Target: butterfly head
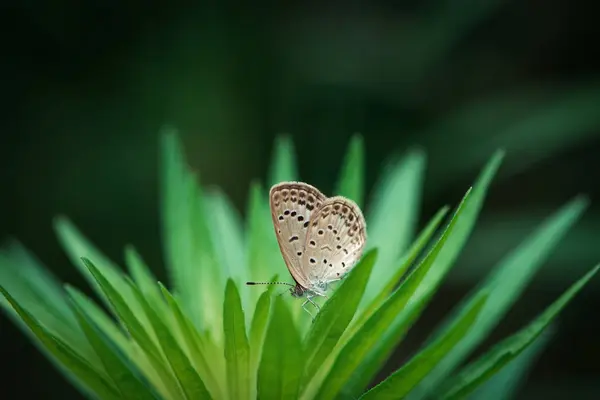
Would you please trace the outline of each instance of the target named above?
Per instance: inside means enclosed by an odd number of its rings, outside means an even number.
[[[297,283],[295,286],[290,288],[290,293],[291,293],[293,297],[302,297],[304,296],[307,289],[303,287],[299,284]]]

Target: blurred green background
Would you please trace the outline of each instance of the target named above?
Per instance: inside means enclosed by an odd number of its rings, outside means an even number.
[[[295,142],[301,177],[330,195],[351,134],[363,133],[367,151],[367,190],[375,184],[387,160],[416,147],[424,150],[428,158],[418,224],[422,226],[442,204],[455,205],[496,147],[506,148],[507,156],[487,200],[478,227],[444,286],[389,365],[391,370],[414,352],[436,323],[507,251],[518,244],[542,219],[578,193],[588,193],[593,203],[486,346],[517,330],[600,259],[597,236],[600,231],[600,60],[595,52],[600,33],[591,2],[560,0],[506,1],[431,0],[427,1],[322,3],[186,5],[176,3],[143,7],[133,2],[31,2],[2,6],[3,125],[0,146],[0,239],[18,238],[62,279],[92,293],[58,246],[50,221],[58,213],[66,214],[104,252],[120,263],[124,244],[133,242],[161,280],[165,279],[160,248],[158,204],[158,131],[166,122],[179,128],[188,158],[204,184],[221,186],[243,213],[250,180],[266,178],[275,136],[286,132]],[[568,306],[517,393],[523,399],[600,398],[600,324],[595,317],[600,301],[600,280],[596,279]],[[8,365],[2,377],[4,398],[37,397],[75,398],[79,396],[4,315],[0,320],[1,355]]]

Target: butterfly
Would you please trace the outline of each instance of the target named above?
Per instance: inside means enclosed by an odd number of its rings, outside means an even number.
[[[296,285],[289,284],[292,297],[306,297],[306,301],[302,304],[302,308],[312,316],[306,306],[310,302],[317,310],[321,309],[312,299],[318,296],[328,297],[326,293],[330,284],[344,278],[362,257],[366,242],[366,222],[360,209],[356,203],[349,199],[341,196],[327,197],[315,187],[303,182],[283,182],[273,186],[270,190],[269,197],[271,215],[276,237],[283,259]],[[261,284],[256,282],[247,282],[247,284]]]

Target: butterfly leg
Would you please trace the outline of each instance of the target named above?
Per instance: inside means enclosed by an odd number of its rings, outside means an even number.
[[[306,307],[307,303],[308,303],[311,301],[307,299],[302,305],[303,310],[305,311],[310,315],[312,320],[314,321],[314,318],[312,314]]]

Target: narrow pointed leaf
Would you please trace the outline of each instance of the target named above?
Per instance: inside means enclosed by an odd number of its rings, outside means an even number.
[[[431,268],[435,266],[435,262],[449,240],[452,236],[453,230],[462,216],[463,211],[469,199],[470,189],[465,195],[449,224],[438,241],[420,264],[410,274],[394,292],[364,324],[356,332],[343,347],[324,381],[321,385],[317,398],[322,399],[330,399],[342,392],[342,388],[346,385],[343,391],[356,397],[356,392],[362,391],[362,386],[367,384],[371,374],[375,373],[380,366],[377,358],[365,358],[383,338],[388,340],[379,346],[386,350],[398,343],[412,324],[428,298],[423,298],[417,303],[419,307],[406,307]],[[384,336],[390,325],[394,330],[394,335]]]
[[[152,382],[161,393],[166,395],[168,392],[165,386],[157,375],[145,353],[139,351],[134,341],[129,340],[123,331],[106,312],[84,294],[77,289],[69,285],[65,285],[65,288],[70,297],[71,301],[75,302],[89,320],[101,333],[107,337],[109,341],[121,351],[126,359],[131,361]]]
[[[399,399],[404,397],[435,365],[468,331],[476,320],[484,304],[487,299],[487,295],[483,294],[471,306],[463,316],[455,322],[447,334],[420,352],[402,367],[378,385],[366,393],[361,399],[374,400],[393,398]]]
[[[489,186],[504,156],[504,151],[497,151],[491,158],[478,177],[467,199],[463,199],[463,203],[459,207],[461,211],[460,219],[456,219],[456,225],[444,246],[420,284],[416,287],[413,295],[409,300],[409,304],[414,302],[427,303],[435,293],[442,280],[452,266],[473,230],[475,223],[484,201]],[[402,337],[399,333],[405,331],[406,319],[398,317],[390,326],[387,332],[366,358],[346,386],[345,391],[356,396],[362,393],[384,363],[390,356]]]
[[[107,280],[121,295],[137,315],[142,311],[141,307],[131,292],[123,277],[122,270],[106,256],[102,253],[76,228],[72,222],[65,217],[57,217],[54,221],[54,228],[67,254],[73,263],[84,276],[108,307],[110,303],[87,268],[81,262],[81,258],[95,259],[95,265],[102,274]],[[147,327],[147,321],[143,320],[140,322]]]
[[[7,300],[36,337],[53,356],[69,369],[72,374],[73,374],[90,389],[103,399],[119,400],[119,395],[117,389],[113,386],[67,344],[54,337],[41,325],[35,319],[29,312],[22,308],[8,292],[4,288],[0,286],[0,291]]]
[[[455,228],[456,232],[453,236],[449,244],[444,250],[438,262],[439,266],[433,270],[425,279],[424,284],[417,290],[417,297],[426,296],[436,289],[464,247],[474,227],[480,211],[483,205],[489,187],[493,178],[496,174],[503,159],[505,154],[503,150],[498,150],[493,155],[479,175],[473,187],[468,206],[465,207],[465,213]]]
[[[182,307],[193,319],[195,325],[202,327],[209,321],[220,321],[221,315],[220,311],[222,290],[218,289],[223,283],[221,269],[215,258],[215,254],[206,214],[206,205],[202,188],[197,182],[197,178],[187,165],[183,150],[174,129],[166,128],[162,134],[161,171],[161,211],[162,237],[164,245],[165,263],[174,287],[174,293],[180,297]]]
[[[133,283],[130,283],[133,291],[142,305],[157,337],[159,343],[187,399],[200,399],[211,398],[204,383],[168,327],[161,319],[157,313],[144,298],[141,293]]]
[[[371,249],[343,281],[340,286],[323,306],[321,310],[317,315],[309,331],[304,344],[306,362],[305,379],[310,380],[329,355],[354,316],[364,292],[369,277],[377,258],[377,249]]]
[[[39,266],[31,256],[22,246],[12,246],[0,253],[0,283],[22,307],[28,311],[49,333],[64,342],[69,344],[74,350],[84,358],[94,361],[99,361],[78,325],[70,309],[62,310],[63,306],[57,304],[53,301],[44,297],[46,292],[41,281],[36,284],[35,282],[50,276],[45,273],[36,278],[36,273],[44,268]],[[20,319],[15,311],[5,299],[0,296],[0,303],[16,321]],[[64,294],[49,294],[57,302],[65,302]],[[52,279],[47,284],[52,284]],[[22,328],[28,329],[22,324]]]
[[[264,291],[259,298],[256,306],[251,325],[249,338],[250,360],[250,371],[257,371],[263,349],[265,335],[271,304],[271,296],[269,291]],[[251,373],[250,380],[251,398],[256,398],[257,394],[257,373]]]
[[[490,275],[473,294],[461,302],[445,323],[434,334],[433,338],[443,335],[451,321],[460,316],[477,295],[478,290],[490,291],[490,295],[477,326],[440,362],[432,372],[415,390],[410,398],[421,399],[427,395],[431,389],[438,386],[486,337],[506,313],[511,305],[515,302],[556,245],[583,212],[587,205],[587,200],[578,196],[548,219],[527,239],[518,247],[501,261]]]
[[[229,397],[233,399],[238,399],[247,398],[250,390],[249,365],[249,344],[246,334],[245,319],[240,296],[236,286],[233,280],[229,279],[226,286],[225,297],[225,301],[223,307],[223,326],[225,341],[225,353],[227,376],[227,380],[229,391]]]
[[[361,134],[355,134],[352,138],[349,145],[340,176],[336,192],[339,195],[347,197],[356,202],[359,206],[363,205],[365,171],[364,158],[364,142]]]
[[[526,384],[531,371],[553,337],[554,331],[553,326],[548,326],[541,335],[536,338],[529,346],[515,358],[493,375],[481,385],[469,396],[469,400],[487,400],[491,398],[498,400],[512,400],[518,395],[518,391]]]
[[[197,194],[195,186],[186,168],[183,151],[175,130],[171,128],[165,128],[161,138],[161,207],[162,234],[166,264],[170,277],[178,291],[187,301],[191,301],[193,296],[192,290],[189,286],[193,273],[190,262],[193,258],[192,245],[192,230],[189,224],[192,219],[194,200]]]
[[[450,209],[446,206],[439,210],[423,230],[408,251],[402,258],[396,271],[385,286],[380,292],[362,312],[358,316],[353,323],[351,329],[347,332],[353,332],[365,322],[367,318],[373,314],[398,285],[402,277],[405,275],[409,268],[417,258],[421,252],[430,241],[434,233],[439,226],[443,218]]]
[[[212,240],[216,249],[217,259],[227,273],[226,275],[232,278],[238,286],[249,280],[244,252],[245,244],[243,225],[239,214],[225,195],[219,191],[215,190],[206,197],[207,217],[211,227]],[[242,291],[241,296],[244,305],[248,304],[246,301],[245,295]]]
[[[113,350],[114,346],[109,344],[100,332],[86,315],[84,310],[78,306],[77,301],[73,300],[71,304],[76,315],[78,322],[102,363],[105,370],[118,389],[121,397],[124,399],[158,399],[149,389],[149,388],[138,379],[138,373],[134,373],[125,363],[122,358]]]
[[[217,380],[214,375],[214,371],[202,349],[202,344],[195,334],[195,329],[192,323],[184,314],[177,300],[172,295],[165,286],[159,283],[162,293],[165,298],[181,332],[186,345],[190,353],[190,358],[195,367],[203,378],[212,397],[217,399],[222,397],[221,389]]]
[[[362,303],[367,304],[373,299],[393,274],[394,268],[402,253],[406,250],[413,239],[419,213],[419,207],[426,159],[424,153],[417,151],[413,151],[391,166],[375,190],[375,195],[371,200],[366,216],[368,233],[367,248],[379,248],[378,262],[371,277]]]
[[[520,354],[542,334],[549,324],[600,269],[599,264],[577,281],[535,319],[517,333],[499,343],[475,361],[471,363],[444,384],[442,399],[462,399]]]
[[[139,345],[147,356],[152,366],[156,371],[166,388],[169,394],[175,398],[181,396],[180,390],[174,376],[166,367],[166,363],[154,341],[141,323],[133,312],[120,294],[101,273],[89,259],[83,258],[84,263],[98,283],[99,286],[108,300],[130,335]]]
[[[275,143],[268,181],[271,186],[280,182],[287,181],[296,181],[298,177],[296,162],[296,158],[294,146],[291,137],[288,135],[283,135],[276,138]]]
[[[283,299],[279,296],[274,299],[273,312],[267,330],[265,341],[268,345],[263,348],[258,374],[258,399],[297,399],[304,362],[301,339],[299,334],[295,327],[291,314]]]
[[[130,245],[125,248],[125,259],[131,275],[133,279],[146,299],[148,299],[153,306],[159,307],[161,313],[164,309],[164,304],[161,297],[160,292],[157,286],[157,280],[139,254],[133,246]]]
[[[113,342],[123,351],[130,356],[132,355],[131,350],[132,352],[131,344],[125,336],[123,332],[111,318],[95,303],[84,294],[77,289],[69,285],[66,285],[66,290],[71,298],[72,301],[76,302],[78,307],[83,310],[86,316]]]
[[[59,319],[68,324],[76,322],[66,300],[59,281],[23,244],[15,240],[11,240],[0,252],[0,281],[13,295],[23,306],[24,304],[10,287],[11,280],[23,280],[32,289],[31,293],[43,300],[42,304],[54,315]]]

